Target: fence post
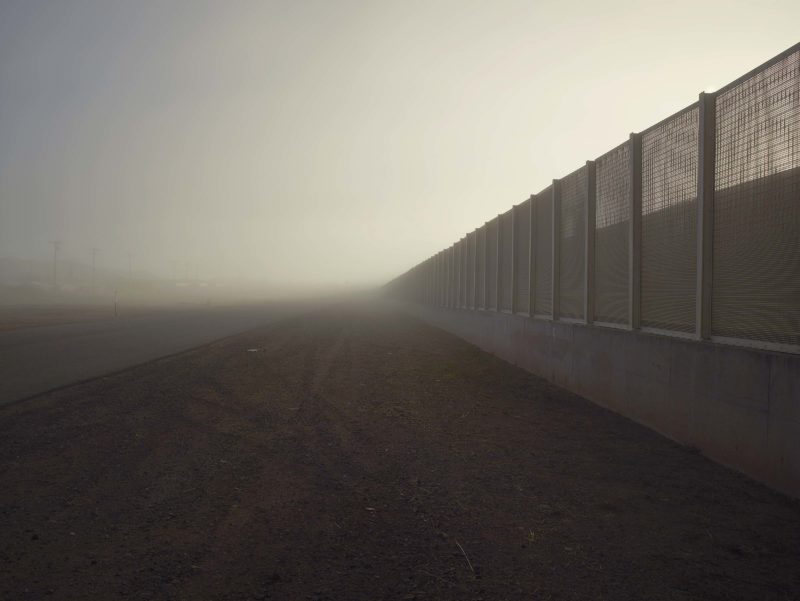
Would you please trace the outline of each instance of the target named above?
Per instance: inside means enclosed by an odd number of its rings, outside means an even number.
[[[451,277],[452,281],[451,288],[451,301],[450,299],[451,308],[457,308],[457,282],[456,259],[456,243],[452,244],[451,257]]]
[[[430,257],[429,262],[430,267],[429,272],[430,289],[429,292],[429,304],[434,307],[437,306],[437,278],[438,272],[437,257],[436,253]]]
[[[529,258],[529,298],[528,315],[534,317],[535,271],[535,243],[534,239],[535,227],[535,195],[531,194],[529,198],[529,221],[528,225],[529,231],[529,246],[528,250]]]
[[[489,226],[487,221],[482,229],[483,233],[483,241],[484,239],[483,250],[484,258],[483,263],[484,267],[482,291],[482,302],[481,307],[484,311],[488,309],[487,297],[488,263],[488,230]]]
[[[437,291],[437,304],[439,307],[443,307],[443,283],[445,274],[443,260],[443,254],[441,250],[437,255],[438,272]]]
[[[466,235],[460,239],[459,246],[459,281],[460,283],[458,301],[458,308],[465,308],[466,302],[466,272],[465,268],[466,260],[465,262],[466,251]]]
[[[460,301],[461,271],[460,263],[461,264],[460,256],[461,258],[460,242],[456,242],[454,248],[454,274],[455,278],[454,297],[454,308],[456,309],[460,308]]]
[[[426,305],[430,304],[432,279],[431,274],[431,262],[428,260],[426,260],[425,265],[425,296],[424,300]]]
[[[473,310],[478,310],[479,306],[478,297],[479,299],[478,286],[479,261],[478,258],[478,247],[479,229],[475,228],[473,235],[473,245],[474,249],[473,256],[473,293],[472,306]]]
[[[461,260],[462,280],[462,309],[468,309],[468,272],[469,236],[467,233],[462,239],[462,256]]]
[[[559,320],[560,288],[560,208],[561,202],[560,180],[554,179],[552,183],[552,310],[551,308],[553,321]]]
[[[595,162],[590,160],[586,162],[587,192],[585,216],[585,252],[584,315],[586,323],[590,324],[594,321],[595,295],[595,232],[596,192],[596,167]]]
[[[448,306],[448,292],[449,282],[448,249],[444,249],[442,252],[442,276],[441,291],[442,307],[445,308]]]
[[[458,252],[458,243],[456,242],[453,247],[453,308],[456,309],[458,308],[459,281],[458,260],[459,253]]]
[[[450,279],[451,281],[450,285],[449,302],[450,308],[455,308],[457,279],[456,268],[456,242],[451,246],[450,253]]]
[[[698,171],[697,214],[697,274],[696,297],[696,338],[701,339],[711,339],[711,319],[713,251],[714,200],[715,182],[715,173],[716,95],[703,92],[699,94]]]
[[[630,133],[630,172],[631,188],[629,230],[629,327],[638,330],[641,326],[641,242],[642,198],[642,136],[638,133]]]
[[[501,225],[501,216],[498,214],[496,221],[497,232],[496,241],[496,258],[495,289],[495,311],[500,313],[500,279],[500,260],[501,238],[501,234],[502,230]]]
[[[513,314],[517,313],[516,300],[517,285],[516,270],[517,257],[516,248],[516,233],[517,205],[512,205],[511,216],[511,271],[510,269],[511,279],[510,285],[511,291],[511,313]]]

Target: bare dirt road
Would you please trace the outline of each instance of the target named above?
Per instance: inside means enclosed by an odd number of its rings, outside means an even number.
[[[406,316],[367,307],[321,311],[0,409],[0,599],[199,599],[374,600],[384,599],[511,600],[600,599],[617,600],[790,600],[800,598],[800,505],[657,435]]]
[[[193,306],[127,311],[114,318],[113,314],[78,310],[55,312],[47,317],[51,320],[64,319],[66,323],[52,323],[48,321],[35,321],[42,311],[29,311],[30,321],[19,318],[0,323],[13,324],[4,331],[0,327],[0,405],[38,394],[55,388],[129,367],[156,358],[181,351],[282,318],[291,311],[289,304],[263,304],[209,307]],[[22,324],[38,324],[38,327],[16,327]]]

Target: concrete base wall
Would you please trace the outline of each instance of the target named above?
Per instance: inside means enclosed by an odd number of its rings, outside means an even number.
[[[404,310],[479,347],[579,395],[645,425],[680,443],[696,447],[709,457],[795,497],[800,497],[800,356],[736,347],[602,327],[549,321],[502,313],[435,308],[403,303]]]

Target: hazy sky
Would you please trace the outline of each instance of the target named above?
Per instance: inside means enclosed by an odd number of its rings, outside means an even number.
[[[126,267],[130,251],[138,268],[169,276],[174,261],[193,261],[202,276],[230,275],[296,283],[368,283],[388,280],[524,198],[660,119],[691,103],[700,91],[721,86],[800,40],[800,1],[672,0],[659,2],[481,1],[292,1],[268,2],[0,0],[0,256],[49,258],[49,239],[64,240],[64,256],[90,261],[89,247],[101,247],[98,265]]]

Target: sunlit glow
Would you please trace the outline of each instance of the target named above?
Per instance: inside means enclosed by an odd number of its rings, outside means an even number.
[[[127,272],[133,255],[133,269],[166,278],[217,280],[232,278],[298,287],[367,285],[385,282],[499,213],[626,139],[693,101],[711,78],[722,85],[797,42],[800,2],[779,0],[768,5],[737,1],[649,3],[617,1],[599,3],[529,2],[369,2],[113,3],[91,1],[0,4],[0,256],[49,261],[54,240],[60,241],[63,261],[91,266],[91,248],[98,247],[97,268]]]

